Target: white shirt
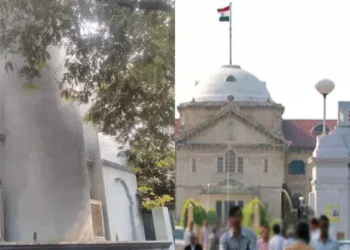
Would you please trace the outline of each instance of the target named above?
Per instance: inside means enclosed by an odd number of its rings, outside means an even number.
[[[193,232],[192,232],[188,229],[186,229],[184,233],[184,245],[186,246],[190,244],[190,238],[192,233],[195,233]]]
[[[314,239],[312,240],[311,245],[315,250],[339,250],[339,245],[337,241],[329,237],[325,244],[320,238]]]
[[[271,239],[269,243],[269,250],[283,250],[283,244],[285,240],[281,235],[274,235]]]
[[[315,240],[319,238],[319,235],[320,233],[318,229],[311,232],[311,240]]]
[[[283,250],[287,248],[287,247],[296,243],[296,240],[292,238],[290,238],[286,239],[283,243]]]
[[[211,229],[210,227],[206,227],[202,229],[203,241],[204,248],[208,248],[209,244],[209,237],[211,233]]]

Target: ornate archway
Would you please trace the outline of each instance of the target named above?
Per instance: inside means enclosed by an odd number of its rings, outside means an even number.
[[[128,199],[129,203],[129,210],[130,218],[132,229],[132,237],[135,242],[137,240],[136,231],[135,218],[133,204],[134,206],[134,203],[128,187],[125,181],[121,178],[116,178],[115,181],[117,183],[121,183],[124,189]]]
[[[298,209],[297,204],[293,204],[293,197],[291,192],[287,184],[283,183],[282,186],[282,210],[281,212],[282,216],[283,230],[285,231],[290,226],[295,224],[298,218]]]

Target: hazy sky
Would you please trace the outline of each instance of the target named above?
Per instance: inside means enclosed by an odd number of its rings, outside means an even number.
[[[328,98],[327,118],[337,118],[338,101],[350,101],[350,0],[233,0],[232,7],[233,43],[233,64],[237,64],[266,83],[273,100],[285,106],[284,118],[317,119],[322,117],[322,97],[314,88],[315,83],[322,78],[331,78],[335,83],[335,89]],[[219,0],[176,0],[176,104],[191,100],[195,81],[224,64],[228,64],[229,56],[228,23],[219,23],[217,9],[228,5],[229,1]]]

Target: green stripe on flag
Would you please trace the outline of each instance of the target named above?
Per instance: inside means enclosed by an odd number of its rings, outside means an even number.
[[[230,21],[230,17],[228,16],[221,16],[219,19],[220,22]]]

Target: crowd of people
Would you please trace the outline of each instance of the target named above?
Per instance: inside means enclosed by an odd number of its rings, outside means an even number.
[[[282,231],[279,224],[275,224],[271,229],[274,235],[270,238],[270,227],[266,225],[262,226],[261,234],[259,238],[253,230],[242,227],[242,221],[243,215],[240,207],[236,206],[230,208],[228,220],[228,227],[221,231],[219,222],[215,227],[210,227],[206,221],[200,233],[196,235],[193,222],[190,222],[188,227],[185,231],[184,237],[185,245],[185,250],[273,250],[339,250],[338,241],[330,236],[329,230],[330,224],[328,217],[323,215],[318,218],[314,218],[309,221],[301,221],[297,223],[294,229],[287,230],[286,234],[282,236]]]

